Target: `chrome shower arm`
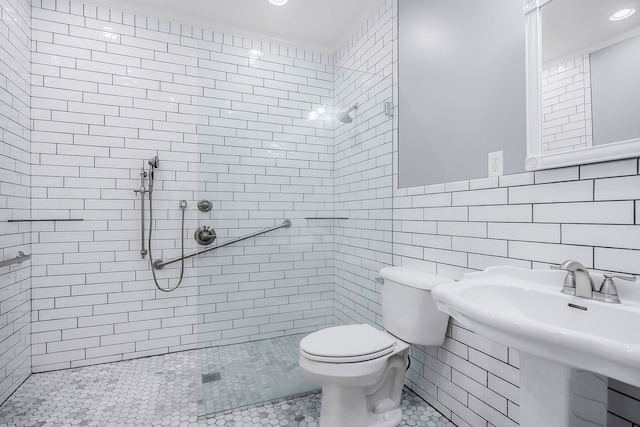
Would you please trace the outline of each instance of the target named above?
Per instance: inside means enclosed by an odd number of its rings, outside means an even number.
[[[180,257],[176,257],[165,261],[160,259],[155,261],[152,268],[161,269],[170,264],[201,254],[253,237],[275,230],[281,228],[288,228],[292,225],[290,219],[285,219],[281,224],[254,232],[247,235],[235,238],[219,244],[196,251]]]

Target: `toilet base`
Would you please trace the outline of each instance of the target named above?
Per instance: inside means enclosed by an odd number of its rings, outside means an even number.
[[[340,426],[359,427],[369,427],[366,401],[366,397],[362,388],[353,387],[349,387],[333,384],[327,384],[322,387],[321,411],[319,423],[319,427],[336,427]]]
[[[321,411],[319,423],[319,427],[396,427],[402,422],[402,412],[400,405],[409,349],[409,345],[403,344],[402,350],[390,357],[387,361],[382,373],[378,372],[368,376],[360,377],[361,382],[355,382],[356,386],[350,384],[331,382],[324,382],[322,389]],[[363,387],[363,382],[371,384]],[[376,383],[369,383],[377,378]],[[310,373],[302,369],[305,374]]]
[[[384,413],[367,413],[367,406],[366,397],[362,388],[354,388],[332,384],[323,386],[322,390],[321,413],[318,427],[396,427],[402,422],[402,411],[399,407]]]
[[[401,423],[403,414],[401,409],[398,408],[382,414],[377,414],[369,413],[368,415],[369,421],[368,427],[396,427]]]

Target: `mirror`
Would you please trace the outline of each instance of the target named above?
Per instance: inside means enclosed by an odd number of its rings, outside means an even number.
[[[526,169],[535,170],[640,156],[640,121],[638,117],[640,110],[640,0],[528,0],[525,4],[527,19],[527,148]]]

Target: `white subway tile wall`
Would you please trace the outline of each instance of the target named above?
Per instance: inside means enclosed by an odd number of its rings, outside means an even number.
[[[381,1],[378,8],[354,33],[339,50],[336,57],[335,90],[335,109],[347,109],[356,104],[359,108],[352,112],[353,122],[336,126],[334,146],[335,153],[334,160],[335,185],[334,189],[335,215],[349,219],[335,220],[333,230],[335,242],[335,315],[338,323],[372,323],[381,325],[380,289],[375,280],[380,269],[391,264],[392,202],[393,167],[392,160],[393,119],[385,115],[384,103],[393,101],[393,49],[395,41],[393,23],[394,9],[392,0]]]
[[[33,227],[33,372],[96,364],[201,347],[229,344],[311,331],[333,323],[333,243],[330,224],[304,218],[333,215],[333,121],[308,119],[310,111],[333,108],[333,57],[66,0],[34,0],[33,5],[32,162],[34,218],[83,219],[75,222],[42,222]],[[186,199],[185,252],[201,248],[191,237],[198,226],[207,225],[215,229],[220,242],[292,220],[292,228],[280,229],[186,261],[182,288],[168,294],[155,289],[148,261],[140,258],[140,198],[132,190],[140,187],[140,168],[157,153],[161,166],[155,171],[152,248],[153,259],[175,257],[181,254],[181,221],[179,200]],[[161,287],[174,287],[180,277],[180,262],[157,272]],[[195,205],[202,199],[213,201],[211,213],[199,212]]]
[[[496,182],[493,189],[447,192],[418,196],[422,189],[402,189],[395,192],[393,205],[418,214],[394,217],[394,263],[411,266],[458,279],[465,273],[495,265],[516,265],[528,268],[548,268],[549,264],[557,264],[567,259],[577,259],[593,270],[640,274],[637,239],[633,239],[640,227],[636,220],[634,200],[637,196],[633,183],[639,178],[638,159],[634,159],[534,173],[518,185],[501,188]],[[519,420],[518,395],[519,374],[517,353],[481,337],[452,320],[444,346],[437,348],[412,348],[415,359],[408,376],[412,389],[459,426],[516,426]],[[609,425],[631,427],[640,424],[640,390],[611,379],[609,397]],[[432,209],[432,200],[451,201],[444,209],[453,209],[454,204],[464,212],[442,210],[439,216],[425,221],[418,213]],[[501,204],[496,204],[498,189],[507,191]]]
[[[588,54],[555,65],[542,70],[541,81],[542,101],[542,152],[558,152],[593,146],[591,107],[591,93],[590,58]]]
[[[0,0],[0,48],[2,52],[0,58],[2,71],[0,80],[0,261],[16,258],[19,251],[30,254],[30,222],[6,222],[10,220],[30,220],[30,80],[30,3],[26,0]],[[5,400],[31,373],[30,311],[31,297],[30,260],[23,263],[0,267],[0,402]]]

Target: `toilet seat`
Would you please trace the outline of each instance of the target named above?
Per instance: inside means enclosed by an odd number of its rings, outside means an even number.
[[[396,338],[367,324],[360,325],[347,325],[328,328],[313,333],[303,338],[300,343],[300,352],[308,359],[321,362],[334,363],[355,363],[375,359],[392,353],[398,342]]]

